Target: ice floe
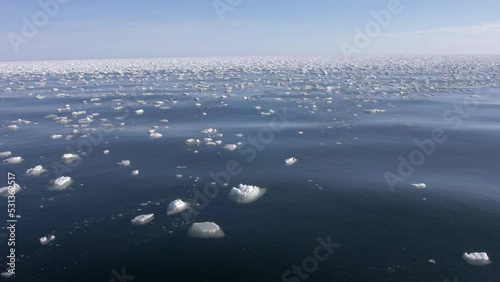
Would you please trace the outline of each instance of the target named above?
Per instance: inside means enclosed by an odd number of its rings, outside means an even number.
[[[141,214],[132,219],[131,222],[134,225],[144,225],[150,223],[154,218],[154,214]]]
[[[492,263],[488,256],[486,252],[479,252],[469,253],[465,252],[462,257],[467,262],[471,265],[476,266],[484,266]]]
[[[221,238],[225,236],[224,232],[223,231],[218,225],[213,222],[202,222],[198,223],[194,223],[190,226],[188,230],[188,234],[190,237],[197,238],[201,238],[205,239],[212,238]]]
[[[8,164],[18,164],[22,162],[23,160],[23,158],[19,156],[15,156],[17,157],[11,157],[2,161],[5,163]]]
[[[131,165],[131,161],[129,160],[123,160],[119,162],[116,164],[123,167],[130,167]]]
[[[383,113],[387,110],[377,109],[368,109],[363,112],[365,113],[372,114]]]
[[[14,195],[20,191],[21,189],[20,185],[16,183],[12,186],[7,186],[0,188],[0,196],[5,197],[7,197],[11,195]]]
[[[48,244],[53,241],[55,240],[55,235],[48,235],[50,236],[45,236],[40,238],[39,240],[42,245],[44,245]]]
[[[9,278],[11,277],[16,273],[12,272],[7,271],[0,273],[0,276],[4,278]]]
[[[162,137],[163,135],[160,133],[154,132],[150,134],[150,138],[153,139],[158,139]]]
[[[286,166],[290,166],[294,165],[298,160],[294,157],[292,157],[285,160],[285,164]]]
[[[27,175],[30,176],[38,176],[46,172],[47,172],[47,168],[46,170],[43,166],[40,165],[38,165],[33,168],[28,169],[26,172]]]
[[[63,157],[62,155],[61,160],[65,163],[69,164],[81,159],[81,157],[77,154],[65,153],[67,154],[63,154]]]
[[[133,170],[131,173],[131,175],[135,176],[139,175],[139,170]]]
[[[72,178],[68,176],[62,176],[58,178],[49,182],[49,190],[64,190],[71,186],[71,185],[73,182]]]
[[[176,199],[170,203],[167,209],[167,215],[171,215],[179,213],[183,211],[189,207],[188,203],[185,202],[179,199]]]
[[[424,183],[415,183],[411,184],[411,185],[418,189],[424,189],[426,188],[426,184]]]
[[[188,139],[185,141],[185,144],[190,145],[197,145],[201,144],[201,141],[199,139],[195,139],[192,138]]]
[[[224,150],[225,149],[229,151],[233,151],[237,149],[237,145],[235,144],[228,144],[224,146]]]
[[[244,204],[252,203],[253,202],[260,198],[261,196],[265,194],[266,190],[265,188],[261,188],[257,186],[248,185],[242,184],[240,184],[238,188],[234,187],[230,190],[229,195],[228,195],[230,199],[237,203]]]
[[[3,151],[5,152],[0,152],[0,158],[4,158],[9,157],[13,154],[12,153],[11,151]]]
[[[58,134],[54,134],[50,136],[50,139],[55,140],[60,139],[64,136],[59,134]]]

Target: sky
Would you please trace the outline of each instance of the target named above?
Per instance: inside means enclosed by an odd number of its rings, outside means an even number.
[[[164,57],[293,55],[340,55],[405,54],[500,54],[500,1],[496,0],[282,0],[56,0],[0,0],[0,61],[45,60]]]

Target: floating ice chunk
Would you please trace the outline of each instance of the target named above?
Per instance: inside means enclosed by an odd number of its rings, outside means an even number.
[[[191,139],[187,139],[185,142],[185,144],[190,145],[198,145],[202,142],[198,139],[189,138]]]
[[[160,133],[154,132],[150,134],[150,138],[153,139],[158,139],[162,137],[163,135]]]
[[[127,167],[130,167],[131,165],[131,164],[130,160],[123,160],[117,163],[119,166]]]
[[[131,223],[134,225],[144,225],[150,223],[154,218],[154,214],[142,214],[138,216],[137,216],[131,220]]]
[[[64,154],[61,158],[64,163],[73,163],[73,162],[81,159],[81,158],[78,154],[74,154],[69,153],[65,154]]]
[[[134,112],[138,115],[142,115],[144,112],[144,110],[142,109],[138,109],[140,110],[137,110]]]
[[[185,202],[179,199],[176,199],[170,203],[167,209],[167,215],[171,215],[179,213],[185,210],[189,205]]]
[[[234,187],[230,190],[229,194],[229,198],[237,203],[244,204],[250,203],[255,201],[261,197],[266,191],[266,190],[267,189],[263,188],[262,189],[257,186],[248,185],[240,184],[238,188]]]
[[[387,110],[375,109],[368,109],[363,112],[365,113],[371,114],[382,113],[386,111]]]
[[[176,174],[177,179],[178,178],[182,178],[184,176],[181,174]]]
[[[55,140],[60,139],[64,136],[59,134],[58,134],[54,134],[50,136],[50,139]]]
[[[131,173],[131,175],[135,176],[139,175],[139,170],[133,170]]]
[[[33,168],[28,169],[26,172],[27,175],[30,176],[38,176],[46,172],[48,170],[42,167],[44,166],[38,165]]]
[[[436,261],[432,259],[431,258],[428,262],[432,264],[436,264]]]
[[[15,273],[13,272],[8,271],[0,273],[0,276],[4,278],[8,278],[12,277]]]
[[[205,134],[214,134],[218,132],[217,129],[209,128],[207,129],[206,129],[202,131],[201,132]]]
[[[214,142],[206,142],[206,145],[209,146],[215,146],[218,145]]]
[[[224,146],[224,150],[225,149],[229,151],[233,151],[237,149],[237,145],[233,144],[228,144]]]
[[[221,238],[225,236],[225,235],[222,229],[216,224],[212,222],[202,222],[198,223],[193,223],[188,230],[188,234],[190,237],[197,238]]]
[[[18,128],[18,126],[14,124],[10,125],[7,127],[9,130],[17,130]]]
[[[21,190],[21,188],[17,183],[12,186],[8,186],[0,188],[0,196],[5,197],[9,197],[7,196],[13,195],[17,193]]]
[[[11,157],[2,161],[5,163],[8,164],[18,164],[22,162],[23,160],[23,158],[19,156],[15,156],[17,157]]]
[[[0,158],[4,158],[9,157],[13,154],[12,153],[11,151],[3,151],[5,152],[0,152]]]
[[[167,123],[170,121],[166,119],[162,119],[161,121],[160,119],[160,123]]]
[[[286,167],[287,166],[291,166],[295,164],[298,160],[294,157],[292,157],[285,160]]]
[[[40,238],[39,240],[42,245],[44,245],[48,244],[52,241],[55,240],[55,236],[53,235],[49,235],[51,236],[45,236]]]
[[[104,150],[103,153],[104,154],[106,155],[109,154],[110,151],[108,150]]]
[[[50,181],[49,186],[49,190],[63,190],[68,188],[73,182],[72,178],[68,176],[62,176],[54,180]]]
[[[410,184],[418,189],[424,189],[426,188],[426,184],[424,183],[412,183],[414,184]]]
[[[483,252],[477,253],[479,252],[471,253],[470,254],[466,252],[462,255],[463,259],[471,265],[476,266],[484,266],[492,263],[487,254],[488,253]]]

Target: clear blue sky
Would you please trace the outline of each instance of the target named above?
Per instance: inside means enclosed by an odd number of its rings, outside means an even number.
[[[189,56],[277,55],[331,55],[342,54],[341,43],[354,46],[355,27],[364,29],[367,23],[374,20],[370,12],[387,9],[389,0],[219,0],[219,3],[237,3],[220,18],[213,0],[108,0],[63,0],[69,3],[59,5],[58,11],[48,17],[48,23],[39,25],[35,34],[23,33],[23,17],[33,24],[33,16],[45,13],[40,4],[56,0],[25,1],[0,0],[0,60],[26,60]],[[500,54],[500,0],[399,0],[403,9],[399,14],[393,14],[389,25],[385,27],[364,46],[358,50],[362,54]]]

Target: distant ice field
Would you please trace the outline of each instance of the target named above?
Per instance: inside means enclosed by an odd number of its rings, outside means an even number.
[[[500,176],[498,172],[500,129],[500,56],[382,56],[345,59],[338,57],[247,57],[140,59],[27,62],[0,62],[0,185],[1,189],[0,272],[4,272],[7,260],[7,221],[8,171],[16,176],[16,275],[8,279],[16,281],[109,281],[124,269],[138,281],[202,281],[298,281],[300,275],[284,273],[297,264],[308,276],[308,281],[449,281],[497,281],[500,273]],[[327,237],[340,246],[311,272],[302,264]]]

